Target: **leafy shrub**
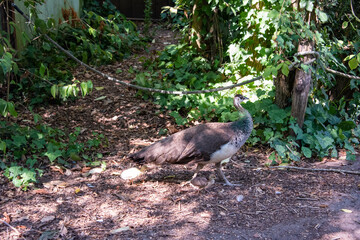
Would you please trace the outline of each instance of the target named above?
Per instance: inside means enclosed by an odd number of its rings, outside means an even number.
[[[47,34],[79,59],[86,63],[95,65],[108,64],[127,57],[134,52],[144,47],[144,41],[140,38],[134,23],[126,20],[124,16],[117,12],[112,15],[105,17],[100,16],[93,12],[84,12],[84,19],[80,19],[72,9],[68,10],[63,10],[63,16],[66,21],[56,26],[54,19],[50,19],[46,21],[35,18],[35,30],[40,34]],[[13,58],[10,50],[0,54],[4,56],[0,64],[0,77],[10,72],[19,76],[12,80],[11,92],[9,98],[11,100],[26,93],[26,97],[31,100],[32,104],[40,103],[49,99],[51,95],[55,97],[59,96],[63,100],[70,98],[77,97],[80,93],[84,96],[91,91],[91,85],[82,83],[75,79],[71,72],[74,66],[74,62],[67,57],[64,53],[42,38],[37,38],[36,41],[30,41],[29,36],[23,35],[23,40],[29,44],[18,54],[18,58]],[[0,42],[1,47],[6,45]]]
[[[254,125],[254,129],[248,141],[251,145],[260,144],[264,144],[270,146],[275,150],[270,158],[274,161],[282,162],[297,161],[302,157],[309,158],[316,158],[321,159],[325,157],[338,157],[338,149],[343,148],[347,150],[347,160],[355,160],[355,151],[353,145],[359,143],[359,132],[360,128],[355,124],[356,120],[347,113],[344,106],[337,106],[331,103],[328,105],[320,104],[312,104],[307,108],[304,125],[304,129],[299,128],[295,120],[291,116],[291,108],[281,109],[274,103],[274,94],[270,93],[268,96],[254,102],[246,102],[244,105],[249,111],[253,117]],[[264,96],[261,90],[257,90],[259,95]]]
[[[9,124],[0,120],[0,153],[2,152],[3,157],[0,161],[0,166],[4,171],[4,175],[12,181],[16,187],[21,187],[26,189],[31,182],[36,182],[36,178],[41,175],[43,171],[39,166],[51,164],[58,164],[66,166],[71,165],[73,161],[79,161],[84,160],[88,162],[96,161],[102,156],[93,151],[104,145],[105,139],[102,134],[93,133],[93,138],[84,143],[79,142],[78,138],[81,131],[78,127],[74,132],[67,134],[63,131],[59,129],[55,129],[45,125],[38,125],[34,127],[21,127],[16,124]],[[35,115],[37,121],[39,116]]]

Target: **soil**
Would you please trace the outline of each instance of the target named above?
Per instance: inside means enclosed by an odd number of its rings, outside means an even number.
[[[173,119],[165,112],[160,111],[159,107],[137,96],[135,90],[126,88],[117,83],[104,79],[83,68],[77,68],[74,74],[80,81],[92,80],[98,90],[94,90],[89,96],[57,105],[39,108],[34,110],[42,116],[44,123],[57,128],[72,130],[76,127],[81,127],[81,139],[88,139],[93,131],[104,134],[108,140],[108,146],[99,150],[104,156],[106,171],[88,174],[82,163],[75,163],[72,168],[60,170],[55,167],[49,168],[30,191],[22,191],[14,187],[4,176],[0,176],[0,217],[9,224],[0,223],[0,239],[280,239],[319,239],[323,240],[338,239],[360,239],[360,175],[318,172],[272,169],[265,167],[271,150],[262,147],[256,148],[243,147],[223,169],[230,181],[241,184],[235,187],[224,186],[218,178],[215,184],[206,189],[199,190],[182,183],[190,179],[196,166],[158,166],[132,181],[122,179],[120,175],[123,170],[137,165],[128,159],[127,155],[162,138],[158,134],[161,129],[168,129],[169,135],[184,128],[175,125]],[[176,42],[173,31],[157,28],[156,38],[149,51],[140,53],[111,66],[100,67],[99,69],[129,83],[135,75],[128,72],[129,67],[141,70],[142,65],[140,60],[145,57],[154,57],[154,52],[161,49],[166,45]],[[345,161],[343,153],[339,159],[327,159],[321,162],[300,162],[297,166],[313,168],[333,168],[360,171],[360,158],[353,162]],[[30,118],[30,113],[24,109],[16,121],[20,124],[28,124],[25,120]],[[215,171],[213,166],[206,166],[200,175],[208,176]]]

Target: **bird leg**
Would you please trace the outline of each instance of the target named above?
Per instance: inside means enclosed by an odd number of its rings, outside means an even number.
[[[200,170],[206,165],[204,164],[198,163],[197,167],[196,168],[195,172],[190,181],[194,179],[197,175]]]
[[[225,185],[232,186],[240,186],[240,184],[234,184],[228,181],[228,180],[225,176],[225,175],[222,170],[221,166],[221,162],[216,163],[215,165],[217,169],[217,173],[222,177],[225,182]]]

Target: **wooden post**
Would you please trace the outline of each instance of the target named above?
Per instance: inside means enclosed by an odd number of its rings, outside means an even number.
[[[308,99],[311,83],[311,71],[305,72],[302,68],[297,68],[295,74],[295,80],[292,92],[292,105],[291,114],[295,119],[296,117],[299,127],[303,127],[304,120],[306,108],[307,107]],[[314,43],[310,41],[300,41],[298,48],[298,52],[313,51]],[[303,62],[309,61],[312,55],[305,55],[303,58]]]

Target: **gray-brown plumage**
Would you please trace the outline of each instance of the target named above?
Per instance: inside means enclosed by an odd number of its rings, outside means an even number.
[[[194,179],[201,168],[206,164],[213,163],[216,165],[219,175],[223,178],[227,185],[233,185],[226,178],[221,169],[221,161],[226,160],[235,154],[248,138],[253,128],[253,124],[252,119],[248,111],[239,104],[247,98],[237,93],[234,98],[234,105],[239,112],[239,118],[236,122],[222,123],[208,123],[195,126],[176,133],[149,146],[137,152],[130,155],[130,158],[141,163],[149,163],[162,164],[166,163],[175,164],[197,163],[198,165],[193,178]]]

